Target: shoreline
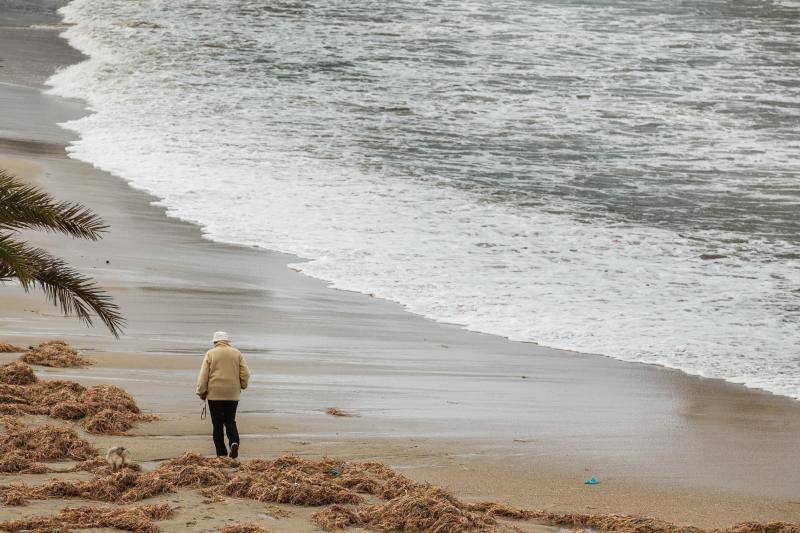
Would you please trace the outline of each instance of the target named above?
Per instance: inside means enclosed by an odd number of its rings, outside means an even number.
[[[258,245],[250,245],[238,242],[214,239],[202,223],[170,213],[169,208],[164,208],[164,216],[197,228],[201,237],[213,243],[239,248],[260,250],[282,258],[287,268],[313,280],[321,282],[331,290],[346,292],[365,296],[389,305],[398,306],[405,312],[435,324],[454,327],[473,334],[486,335],[514,343],[528,344],[545,349],[561,353],[592,357],[600,357],[615,361],[649,366],[713,382],[742,387],[747,390],[763,393],[800,402],[800,398],[775,392],[768,389],[727,378],[708,376],[698,373],[694,373],[666,363],[641,361],[606,354],[554,347],[534,341],[518,340],[499,334],[473,329],[462,323],[439,320],[411,310],[409,306],[401,302],[369,293],[336,287],[335,282],[309,274],[293,265],[310,262],[315,259],[300,256],[294,253],[271,249]],[[48,73],[47,67],[36,69],[41,78],[38,84],[44,96],[70,104],[70,112],[76,113],[68,118],[56,120],[57,123],[92,114],[84,100],[52,96],[46,82],[51,76],[52,70]],[[147,189],[136,186],[131,179],[101,169],[96,169],[126,183],[130,189],[135,190],[152,199],[153,205],[162,206],[161,200]],[[41,31],[60,31],[69,26],[54,10],[55,19],[42,26],[32,24]],[[68,61],[68,65],[88,57],[85,53],[73,47],[66,38],[59,34],[59,39],[72,54],[74,61]],[[75,132],[58,127],[64,134],[65,144],[79,137]],[[71,159],[92,166],[92,162],[88,162],[66,155]],[[58,4],[65,5],[70,2],[64,0],[51,0]],[[0,139],[0,142],[8,142],[8,139]],[[15,29],[25,29],[25,25]],[[63,54],[64,59],[71,54]]]
[[[680,234],[679,228],[659,228],[620,219],[586,226],[585,240],[568,229],[559,243],[569,243],[570,252],[533,236],[579,226],[570,214],[563,221],[538,217],[539,209],[523,209],[527,214],[491,209],[490,218],[509,222],[495,225],[505,233],[515,219],[523,241],[511,243],[492,230],[484,237],[500,246],[486,246],[468,237],[480,228],[465,232],[459,217],[437,217],[432,213],[458,210],[421,182],[400,186],[391,181],[382,183],[371,170],[362,175],[343,160],[329,168],[323,163],[286,171],[303,158],[254,149],[252,161],[246,153],[231,157],[256,130],[235,123],[245,110],[254,118],[269,110],[238,103],[235,112],[222,112],[236,87],[204,93],[224,96],[211,108],[185,108],[186,121],[174,116],[161,129],[161,116],[170,118],[186,97],[207,103],[202,91],[196,94],[191,83],[181,95],[172,84],[162,85],[159,64],[144,60],[141,80],[113,72],[132,67],[123,51],[116,62],[105,59],[127,35],[133,43],[161,50],[162,43],[180,57],[182,48],[169,35],[183,35],[174,20],[161,29],[123,30],[130,23],[109,12],[93,23],[92,2],[75,2],[61,11],[72,26],[61,35],[90,60],[49,78],[50,94],[86,98],[97,113],[66,125],[81,137],[69,147],[70,155],[123,178],[133,186],[164,200],[169,215],[201,226],[203,234],[213,240],[297,254],[308,259],[293,266],[334,286],[400,302],[407,310],[438,321],[515,340],[535,341],[542,346],[673,368],[695,375],[716,378],[797,398],[796,380],[784,370],[793,368],[794,335],[782,320],[761,320],[774,314],[754,301],[776,303],[769,297],[751,299],[767,289],[757,262],[709,261],[690,242],[702,240]],[[207,144],[203,137],[172,128],[215,112],[220,132],[241,130],[242,138]],[[394,213],[384,221],[365,205],[384,197],[405,196],[423,201],[408,212],[390,203],[379,211]],[[441,246],[432,248],[426,237],[413,247],[415,236],[440,234],[436,229],[393,221],[401,213],[404,220],[433,220],[446,231]],[[177,145],[169,154],[156,145],[139,150],[167,132]],[[482,193],[456,194],[453,201],[475,209]],[[233,197],[245,175],[261,193]],[[237,205],[236,213],[214,213],[222,197]],[[367,216],[380,227],[379,233],[360,230]],[[178,86],[193,76],[177,67],[174,74]],[[147,81],[164,92],[164,98],[151,99]],[[149,111],[174,98],[172,106],[151,117]],[[272,217],[268,226],[251,223],[267,213]],[[257,78],[244,83],[246,92],[261,86]],[[350,202],[335,192],[353,187]],[[724,295],[731,305],[715,305],[718,292]],[[214,193],[232,172],[239,177]],[[479,290],[461,280],[481,280]],[[503,297],[500,287],[520,287]],[[173,66],[200,59],[191,54]],[[475,258],[475,262],[457,260],[463,253]],[[316,196],[329,185],[332,196]],[[774,296],[781,301],[791,292],[781,291]],[[174,171],[174,181],[158,175]],[[453,249],[437,257],[436,248]],[[423,198],[439,197],[428,207]],[[150,132],[135,143],[126,140]],[[171,20],[171,9],[158,16]],[[191,130],[206,131],[199,121]],[[528,251],[505,255],[505,249]],[[675,251],[663,257],[656,249]],[[650,272],[650,280],[635,273]],[[675,266],[664,270],[662,260]],[[134,17],[149,19],[146,11]]]
[[[0,87],[3,106],[18,105],[19,119],[3,128],[0,157],[39,166],[39,175],[29,166],[27,177],[58,198],[77,200],[100,212],[111,224],[111,234],[101,242],[76,245],[60,237],[37,235],[34,239],[108,287],[132,321],[127,336],[117,343],[99,328],[87,330],[73,319],[63,319],[38,296],[5,286],[3,338],[20,343],[63,336],[101,363],[82,371],[48,371],[46,375],[94,383],[115,381],[130,391],[146,409],[167,414],[167,421],[142,427],[133,438],[144,459],[155,460],[164,447],[174,453],[186,447],[206,453],[212,448],[191,387],[208,334],[223,320],[262,378],[244,398],[242,426],[248,425],[245,455],[292,451],[301,454],[383,458],[418,477],[482,497],[573,510],[592,508],[656,515],[683,523],[730,525],[737,517],[800,520],[800,506],[792,502],[798,483],[794,442],[800,428],[800,406],[792,399],[662,367],[552,349],[474,332],[406,312],[399,304],[329,287],[325,283],[286,268],[295,256],[209,241],[194,224],[167,217],[154,198],[119,179],[57,152],[72,136],[56,127],[54,118],[80,112],[78,103],[41,95],[39,89],[9,91],[7,85]],[[330,405],[356,411],[361,417],[344,421],[327,417],[321,411]],[[589,469],[605,482],[591,493],[581,485]]]

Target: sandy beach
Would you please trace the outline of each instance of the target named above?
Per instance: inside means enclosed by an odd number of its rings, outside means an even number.
[[[254,377],[241,402],[239,422],[243,459],[291,454],[313,458],[333,456],[352,461],[378,460],[415,480],[445,486],[466,501],[493,500],[521,507],[560,512],[611,513],[651,516],[678,524],[714,528],[745,521],[800,521],[800,403],[784,397],[658,367],[557,350],[468,331],[410,314],[397,304],[330,288],[287,267],[301,258],[260,249],[232,246],[208,241],[196,225],[168,217],[155,198],[131,188],[124,180],[67,157],[65,147],[73,137],[57,124],[87,114],[84,104],[43,94],[43,83],[56,68],[82,59],[60,37],[56,2],[20,3],[0,8],[0,107],[0,167],[62,199],[81,202],[99,213],[112,228],[102,242],[75,242],[60,236],[36,234],[29,238],[95,278],[117,300],[129,324],[119,341],[99,327],[88,329],[73,318],[64,318],[37,293],[25,294],[17,286],[5,285],[0,303],[0,340],[24,346],[52,339],[64,339],[98,363],[83,369],[36,368],[40,378],[73,380],[86,385],[114,384],[132,393],[144,411],[160,414],[162,420],[137,426],[129,437],[87,435],[99,448],[123,444],[146,469],[188,451],[213,455],[209,420],[200,420],[201,403],[193,393],[197,371],[213,330],[227,330],[247,357]],[[210,504],[193,491],[155,498],[181,506],[176,518],[158,523],[162,531],[213,531],[231,520],[260,521],[274,531],[318,531],[309,518],[314,509],[292,506],[290,518],[265,518],[263,504],[240,499]],[[78,501],[44,500],[21,507],[0,506],[2,520],[50,513]],[[0,484],[42,482],[49,474],[3,475]],[[329,406],[358,415],[344,418],[326,415]],[[522,521],[515,525],[531,531],[548,527]],[[593,475],[602,481],[598,486],[583,485]]]

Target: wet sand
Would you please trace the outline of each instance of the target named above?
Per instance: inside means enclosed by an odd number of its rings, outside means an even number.
[[[144,409],[163,414],[163,421],[141,426],[134,437],[91,437],[100,447],[125,441],[138,461],[152,461],[190,451],[213,454],[209,422],[198,419],[201,405],[193,393],[197,369],[213,330],[227,329],[248,358],[254,376],[239,408],[243,458],[289,453],[381,460],[414,478],[448,486],[466,499],[486,499],[557,511],[610,512],[651,515],[683,524],[722,526],[745,520],[800,520],[800,402],[662,368],[555,350],[466,331],[406,313],[401,306],[364,295],[335,290],[286,268],[297,256],[209,242],[195,225],[169,218],[153,197],[132,189],[123,180],[66,157],[64,147],[72,136],[55,124],[85,114],[83,104],[41,94],[41,83],[54,68],[80,59],[51,29],[24,29],[25,24],[54,24],[58,20],[46,10],[18,12],[7,8],[0,21],[14,28],[0,31],[0,52],[5,68],[0,69],[0,164],[62,199],[84,202],[104,217],[112,229],[101,243],[78,242],[51,235],[34,235],[30,238],[94,277],[117,299],[130,323],[122,340],[63,317],[38,294],[25,295],[17,288],[5,285],[0,303],[0,339],[21,344],[62,337],[99,362],[88,369],[41,370],[44,377],[63,377],[89,384],[112,383],[131,391]],[[359,416],[334,419],[322,411],[333,405]],[[33,509],[0,507],[0,516],[18,516]],[[603,483],[589,488],[582,481],[596,475]],[[184,529],[178,522],[163,529]]]

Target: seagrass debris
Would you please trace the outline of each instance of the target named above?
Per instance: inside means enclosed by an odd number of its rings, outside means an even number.
[[[36,382],[37,378],[30,366],[20,362],[13,362],[0,366],[0,383],[3,383],[15,385],[27,385]]]
[[[46,425],[38,427],[19,427],[9,430],[6,435],[0,436],[0,452],[4,457],[10,454],[23,454],[35,461],[42,461],[66,459],[84,460],[96,456],[98,452],[89,442],[81,438],[70,428]]]
[[[26,363],[52,367],[81,367],[93,364],[93,360],[80,356],[77,351],[64,341],[56,340],[54,341],[47,341],[31,347],[22,355],[21,360]]]
[[[71,472],[78,472],[82,471],[100,475],[109,475],[115,472],[105,457],[97,456],[75,464],[73,467],[66,470],[52,470],[50,471]],[[122,466],[116,471],[125,470],[138,472],[141,471],[141,465],[134,463],[128,463]]]
[[[87,388],[77,383],[63,380],[38,380],[30,367],[24,363],[14,362],[0,367],[0,414],[18,416],[29,414],[36,415],[46,415],[63,420],[78,421],[88,432],[98,434],[124,434],[139,422],[144,422],[159,419],[156,415],[142,413],[131,395],[119,387],[108,385],[98,385]]]
[[[159,416],[150,414],[142,414],[134,398],[126,391],[118,387],[109,385],[96,385],[85,390],[77,400],[86,407],[86,416],[81,420],[81,424],[89,433],[108,434],[123,434],[133,427],[136,422],[144,422],[157,420]]]
[[[24,351],[24,349],[15,345],[8,343],[0,343],[0,353],[20,353]]]
[[[271,502],[313,506],[335,504],[315,514],[315,520],[324,530],[335,531],[351,525],[375,531],[419,531],[444,532],[509,530],[514,528],[500,523],[497,519],[533,520],[558,525],[637,533],[701,533],[697,528],[677,526],[651,518],[605,515],[562,514],[518,509],[498,503],[464,503],[443,489],[414,481],[377,462],[349,463],[327,458],[312,461],[291,455],[272,460],[256,459],[243,463],[236,473],[226,484],[205,489],[203,494],[252,499]],[[758,533],[800,533],[796,526],[778,524],[776,529],[763,530]],[[386,500],[382,503],[357,507],[344,505],[364,503],[362,494],[370,494]],[[736,532],[755,533],[756,529]]]
[[[223,456],[221,457],[207,457],[191,452],[187,452],[179,457],[168,460],[162,463],[159,468],[167,470],[173,469],[177,467],[193,465],[220,468],[237,468],[241,465],[238,460]]]
[[[135,465],[114,473],[96,457],[78,464],[72,470],[85,470],[95,474],[92,478],[85,480],[71,480],[53,479],[39,485],[13,484],[0,487],[0,499],[7,505],[24,505],[30,500],[37,500],[67,497],[106,502],[127,503],[139,501],[161,494],[173,492],[178,488],[201,488],[223,484],[230,476],[224,468],[239,464],[231,459],[205,458],[195,454],[186,454],[180,458],[163,463],[153,471],[141,473]]]
[[[341,531],[350,526],[356,526],[375,531],[422,531],[434,533],[447,533],[499,531],[497,520],[489,513],[467,510],[464,504],[442,489],[427,485],[423,485],[382,503],[353,508],[336,505],[327,508],[313,515],[313,520],[326,531]]]
[[[339,409],[335,407],[330,407],[324,410],[326,413],[332,416],[341,417],[355,417],[356,415],[347,412]]]
[[[20,428],[25,426],[15,418],[9,415],[0,414],[0,424],[8,431],[12,431]]]
[[[0,497],[5,505],[25,505],[30,500],[38,500],[68,498],[78,498],[87,500],[114,503],[129,503],[146,499],[158,495],[175,491],[173,485],[151,472],[142,474],[129,470],[125,470],[105,475],[97,475],[87,480],[75,480],[51,479],[40,485],[27,485],[22,483],[0,486]]]
[[[531,520],[551,525],[570,527],[574,530],[618,531],[625,533],[800,533],[800,525],[783,522],[758,523],[754,522],[739,523],[729,528],[711,529],[707,530],[691,526],[680,526],[653,518],[612,514],[555,513],[544,511],[532,511],[512,508],[502,504],[486,503],[475,505],[461,503],[447,498],[443,500],[434,493],[433,498],[425,498],[425,494],[407,494],[384,503],[360,507],[330,506],[312,515],[312,519],[324,530],[329,532],[342,531],[354,525],[372,531],[403,531],[408,532],[427,531],[438,533],[518,531],[516,527],[496,521],[498,517],[519,520]]]
[[[292,516],[291,512],[287,510],[274,505],[269,505],[264,508],[264,513],[269,516],[275,519],[286,518]]]
[[[220,498],[235,497],[265,502],[312,506],[330,505],[313,515],[314,522],[327,531],[338,531],[354,525],[372,531],[428,531],[436,533],[454,533],[470,531],[496,532],[515,529],[502,520],[531,520],[561,526],[630,533],[800,533],[800,526],[781,522],[768,524],[744,523],[728,529],[710,530],[679,526],[651,518],[609,514],[575,514],[519,509],[493,502],[465,503],[441,488],[412,480],[377,462],[349,463],[327,458],[312,460],[289,455],[270,460],[256,459],[241,463],[228,458],[208,458],[188,452],[182,456],[163,463],[151,472],[140,473],[131,468],[118,472],[109,472],[97,457],[75,466],[96,473],[90,480],[51,480],[41,485],[32,486],[23,484],[0,486],[0,497],[6,505],[22,505],[32,499],[59,498],[79,498],[106,502],[129,503],[184,488],[200,490],[202,494]],[[366,494],[384,500],[377,503],[366,503]]]
[[[214,498],[235,497],[265,502],[309,506],[332,504],[355,504],[364,502],[363,494],[380,495],[386,488],[388,479],[397,476],[392,470],[378,463],[344,463],[335,459],[325,458],[318,460],[303,459],[295,456],[284,456],[273,460],[257,459],[243,463],[236,474],[224,484],[205,489],[202,494]]]
[[[47,466],[31,459],[27,454],[17,450],[6,452],[0,454],[0,473],[38,474],[51,471]]]
[[[784,522],[771,522],[767,523],[751,522],[742,522],[726,530],[726,533],[800,533],[800,525]]]
[[[64,468],[54,468],[32,459],[28,452],[13,449],[9,451],[0,452],[0,473],[33,474],[49,473],[86,472],[108,475],[114,472],[112,468],[104,457],[97,456],[78,463],[70,467]],[[127,470],[140,471],[142,467],[135,463],[128,463],[120,468]]]
[[[73,529],[104,528],[111,528],[139,533],[154,533],[159,531],[154,521],[170,518],[174,513],[174,509],[166,504],[153,504],[136,507],[121,508],[117,507],[88,507],[68,508],[64,509],[54,516],[41,516],[0,522],[0,531],[50,531],[54,532],[69,531]]]
[[[68,497],[111,502],[133,502],[181,488],[202,489],[212,494],[250,499],[267,502],[314,506],[335,503],[358,503],[364,500],[352,487],[357,486],[376,492],[381,488],[377,483],[356,482],[355,472],[347,476],[334,474],[336,468],[342,468],[342,463],[331,460],[312,461],[291,457],[285,457],[270,461],[260,460],[243,465],[229,458],[205,458],[195,454],[188,453],[176,459],[162,463],[153,471],[141,473],[130,470],[110,474],[96,459],[77,465],[76,469],[84,468],[96,473],[90,480],[51,480],[41,485],[14,484],[0,487],[0,498],[8,505],[23,505],[29,500]]]
[[[81,425],[90,433],[112,435],[123,435],[134,426],[136,422],[145,422],[159,419],[156,415],[133,413],[111,409],[104,409],[81,419]]]
[[[96,385],[85,390],[81,398],[87,405],[90,413],[99,411],[108,408],[137,414],[141,413],[134,398],[125,390],[112,385]]]
[[[270,530],[258,524],[254,523],[235,523],[224,527],[220,533],[270,533]]]

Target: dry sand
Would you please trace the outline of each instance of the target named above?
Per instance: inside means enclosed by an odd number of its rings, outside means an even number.
[[[414,478],[446,486],[467,500],[491,499],[525,507],[558,511],[609,512],[650,515],[678,523],[712,527],[747,520],[800,522],[800,402],[713,380],[704,380],[666,369],[550,349],[468,332],[409,314],[399,306],[364,295],[333,290],[286,267],[296,256],[208,242],[195,225],[168,218],[151,196],[132,189],[120,179],[66,157],[63,147],[72,137],[54,124],[85,113],[81,104],[41,94],[41,83],[51,69],[79,58],[50,30],[25,30],[27,23],[57,23],[46,2],[37,10],[12,3],[0,10],[0,23],[15,28],[0,30],[0,54],[8,68],[0,69],[0,164],[62,199],[79,201],[95,208],[113,228],[101,243],[75,242],[57,236],[37,235],[30,237],[93,276],[115,296],[130,324],[119,342],[100,329],[86,329],[74,319],[60,317],[39,294],[26,295],[14,286],[2,287],[0,341],[26,345],[55,338],[66,339],[98,363],[85,369],[39,369],[40,376],[119,385],[134,394],[144,409],[164,415],[162,421],[141,425],[131,437],[89,437],[100,447],[123,444],[146,466],[189,450],[211,455],[210,422],[199,420],[201,404],[192,393],[197,370],[213,330],[227,329],[247,356],[254,376],[241,404],[239,420],[243,458],[291,453],[307,456],[333,455],[353,460],[378,459]],[[256,520],[264,507],[251,502],[204,504],[193,493],[175,495],[182,508],[175,519],[160,524],[163,530],[212,530],[229,519]],[[293,518],[268,521],[274,531],[313,531],[308,510],[294,510]],[[19,517],[62,508],[67,501],[34,502],[23,508],[0,507],[0,518]],[[323,411],[334,406],[359,416],[334,418]],[[602,484],[590,487],[582,482],[595,475]]]

